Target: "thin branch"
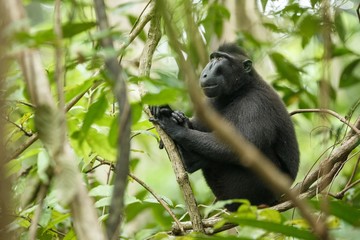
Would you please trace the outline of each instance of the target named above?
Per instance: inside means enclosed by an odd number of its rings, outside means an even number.
[[[26,106],[32,108],[36,108],[36,106],[30,103],[24,102],[25,101],[15,100],[15,102]]]
[[[337,113],[334,111],[327,109],[297,109],[299,110],[292,111],[290,114],[291,116],[300,113],[305,113],[314,112],[330,114],[331,115],[338,119],[345,124],[349,126],[352,130],[358,134],[360,134],[360,130],[354,126],[354,125],[350,123],[350,121],[345,118],[341,116]]]
[[[213,227],[221,221],[223,221],[223,218],[219,217],[210,217],[212,218],[202,219],[202,225],[204,226],[205,234],[210,235],[224,231],[238,226],[237,224],[227,223],[225,223],[222,227],[213,229],[215,228]],[[185,222],[181,222],[181,225],[185,231],[188,231],[193,230],[192,224],[191,221],[187,221]],[[172,227],[172,233],[176,235],[178,235],[180,234],[180,230],[178,226],[173,224]]]
[[[66,233],[63,233],[55,229],[51,228],[46,230],[52,232],[61,236],[62,238],[66,236]],[[30,217],[28,217],[20,215],[14,215],[14,217],[19,218],[21,218],[27,221],[31,224],[32,220]],[[45,227],[38,223],[38,227],[42,228],[46,228]]]
[[[129,176],[137,182],[149,192],[164,208],[169,214],[173,219],[177,225],[179,229],[182,234],[185,233],[184,229],[179,221],[169,207],[167,203],[150,188],[146,183],[142,181],[134,175],[130,173],[129,172]]]
[[[41,184],[40,189],[38,193],[38,206],[37,206],[33,217],[32,218],[30,227],[29,232],[29,239],[31,240],[35,240],[36,238],[36,234],[38,225],[40,220],[41,214],[43,207],[44,199],[48,190],[48,186],[43,184]]]
[[[310,198],[316,195],[316,192],[321,192],[331,181],[346,160],[351,151],[360,145],[360,136],[353,132],[349,132],[344,141],[339,147],[335,149],[329,157],[322,162],[317,168],[307,175],[307,177],[301,182],[297,183],[295,187],[291,190],[300,193],[299,198],[303,199],[306,198]],[[291,201],[287,201],[272,207],[274,209],[280,211],[285,211],[295,206]],[[328,173],[324,175],[324,169],[332,169]],[[311,185],[317,181],[316,186],[310,188]],[[359,122],[354,126],[358,126]]]
[[[63,35],[62,30],[61,6],[61,0],[56,0],[55,2],[54,13],[54,31],[56,39],[55,40],[55,81],[57,85],[57,90],[59,102],[59,109],[64,109],[65,104],[64,101],[64,73],[63,52],[63,46],[62,39]]]
[[[178,227],[181,233],[184,233],[184,230],[180,222],[176,217],[175,215],[168,206],[168,204],[144,182],[134,175],[130,173],[127,175],[130,177],[139,184],[143,187],[158,201],[160,205],[162,205],[164,208],[174,220]],[[85,173],[88,173],[93,171],[97,168],[103,165],[109,165],[111,170],[115,170],[116,167],[115,166],[112,162],[107,161],[99,157],[96,157],[96,160],[100,162],[99,164],[86,171]]]
[[[120,45],[120,53],[123,54],[124,50],[128,47],[141,32],[144,28],[147,23],[153,18],[154,10],[154,4],[149,4],[154,1],[150,0],[148,4],[146,6],[143,11],[149,6],[149,13],[140,18],[141,19],[137,21],[134,26],[131,30],[127,39],[127,40]],[[121,58],[120,61],[121,63]]]
[[[11,160],[16,158],[21,154],[28,148],[36,141],[39,139],[38,133],[35,133],[30,137],[20,146],[12,153],[11,153],[7,159]]]
[[[354,179],[354,178],[357,171],[358,166],[360,161],[360,154],[359,156],[356,163],[350,178],[349,179],[343,190],[342,190],[335,195],[336,198],[341,199],[344,197],[345,193],[356,185],[360,183],[360,179],[359,179],[354,182],[351,181]]]
[[[117,101],[120,110],[118,139],[117,146],[117,150],[116,171],[114,177],[114,187],[109,212],[109,217],[106,226],[106,228],[108,239],[117,239],[120,232],[120,226],[123,219],[124,197],[127,182],[127,178],[129,171],[130,143],[131,121],[131,109],[128,101],[127,88],[124,80],[122,76],[122,70],[115,56],[105,57],[105,65],[108,73],[113,82],[113,92]],[[95,9],[98,26],[101,32],[110,29],[105,9],[105,4],[103,0],[94,0]],[[101,39],[101,46],[104,48],[115,50],[111,36],[108,36]]]
[[[136,20],[130,32],[130,34],[132,33],[140,21],[143,17],[142,17],[144,13],[151,3],[153,1],[152,0],[148,1],[148,2],[139,15],[139,16]],[[146,25],[145,23],[144,27]],[[151,9],[150,11],[152,11]]]
[[[17,128],[27,136],[29,137],[33,136],[33,133],[32,132],[28,132],[23,128],[24,127],[10,120],[9,117],[4,117],[5,120],[13,125]]]
[[[357,172],[357,169],[359,165],[360,161],[360,154],[357,160],[352,173],[346,185],[344,186],[347,187],[350,185],[354,178]]]
[[[346,192],[352,188],[356,185],[360,183],[360,179],[359,179],[354,182],[345,187],[342,191],[336,194],[337,199],[338,198],[342,198]]]

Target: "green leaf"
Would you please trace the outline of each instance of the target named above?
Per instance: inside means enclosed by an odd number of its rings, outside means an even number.
[[[108,136],[108,141],[110,145],[111,146],[115,148],[116,148],[117,144],[118,137],[119,133],[119,123],[118,116],[114,118],[111,124]]]
[[[268,28],[269,29],[273,32],[278,33],[282,33],[286,32],[285,30],[280,28],[276,25],[273,23],[263,23],[264,27]]]
[[[274,63],[280,76],[285,79],[287,79],[292,83],[297,84],[295,85],[300,86],[300,74],[298,73],[302,72],[301,69],[300,69],[293,64],[281,54],[276,52],[270,54],[270,57]]]
[[[262,229],[267,231],[272,232],[280,233],[284,235],[301,239],[314,240],[318,239],[312,233],[306,230],[304,230],[291,226],[283,225],[283,224],[266,221],[260,221],[255,219],[241,218],[234,217],[230,216],[224,216],[224,218],[230,221],[230,222],[238,224],[242,226],[249,226]]]
[[[86,91],[90,89],[90,88],[93,84],[95,80],[95,78],[91,78],[87,80],[82,82],[81,84],[71,85],[66,86],[64,90],[65,90],[65,98],[66,102],[68,102],[80,94],[82,94]]]
[[[178,90],[169,88],[167,89],[162,90],[158,93],[148,93],[143,96],[142,101],[144,104],[153,105],[161,105],[168,104],[172,102],[176,101],[180,93]]]
[[[338,85],[342,88],[349,87],[356,84],[360,83],[360,58],[358,58],[345,67],[345,68],[342,73],[340,79],[340,85]]]
[[[110,128],[108,139],[109,142],[112,147],[116,147],[119,133],[119,126],[118,117],[115,117],[112,122]],[[138,102],[133,102],[135,103],[131,103],[132,125],[136,124],[140,119],[142,115],[142,105]]]
[[[268,0],[261,0],[260,2],[262,6],[263,11],[264,13],[268,2]]]
[[[140,119],[142,115],[143,109],[142,104],[138,102],[133,102],[135,103],[131,103],[131,107],[132,121],[132,125],[136,124]]]
[[[346,32],[344,23],[342,19],[342,16],[339,10],[337,9],[335,13],[335,17],[334,21],[336,29],[336,31],[338,35],[342,42],[345,42],[346,38]]]
[[[110,145],[110,143],[108,137],[108,133],[101,133],[95,129],[91,128],[88,133],[86,139],[86,141],[91,148],[93,152],[94,152],[98,155],[109,161],[114,162],[116,158],[116,148]]]
[[[66,23],[62,26],[63,38],[70,38],[75,36],[96,26],[96,24],[97,23],[93,22],[75,23],[69,22],[71,23]],[[29,35],[25,33],[20,33],[16,35],[18,39],[23,41],[27,39],[31,41],[35,40],[36,44],[40,44],[51,41],[52,43],[55,39],[55,35],[54,30],[55,29],[52,28],[48,29],[36,32],[33,36]]]
[[[96,23],[94,22],[73,23],[70,22],[71,23],[66,23],[62,28],[63,34],[63,38],[70,38],[76,35],[89,30],[90,29],[96,26]]]
[[[95,187],[89,191],[89,195],[95,197],[93,196],[110,197],[112,196],[113,189],[113,185],[100,185],[96,187]]]
[[[105,197],[103,198],[102,198],[99,200],[95,202],[95,207],[98,208],[110,206],[111,202],[111,197]]]
[[[314,7],[316,3],[320,2],[318,1],[320,0],[310,0],[312,8],[313,7]]]
[[[329,201],[329,213],[341,219],[354,226],[360,227],[360,210],[357,208],[351,206],[341,201]],[[311,201],[311,203],[316,207],[314,208],[320,209],[320,202],[318,201]]]
[[[65,221],[66,219],[70,218],[70,213],[60,213],[54,210],[52,212],[52,218],[48,225],[47,224],[45,229],[44,227],[44,231],[46,231]]]
[[[351,54],[355,55],[353,51],[352,51],[346,47],[334,45],[332,47],[331,54],[332,52],[332,57],[338,57],[346,55],[350,55]]]
[[[299,19],[298,28],[299,33],[302,37],[302,47],[305,47],[309,42],[311,38],[312,37],[320,32],[319,31],[319,30],[321,26],[319,17],[309,14],[305,14]]]
[[[96,120],[101,118],[104,114],[108,105],[108,103],[105,94],[103,93],[96,102],[95,102],[90,106],[88,111],[85,116],[83,124],[81,128],[80,135],[80,142],[82,142],[85,138],[91,126]]]

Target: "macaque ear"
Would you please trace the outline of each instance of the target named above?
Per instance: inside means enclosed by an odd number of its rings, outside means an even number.
[[[252,61],[248,59],[247,59],[243,61],[243,67],[246,73],[249,73],[251,71],[252,67]]]

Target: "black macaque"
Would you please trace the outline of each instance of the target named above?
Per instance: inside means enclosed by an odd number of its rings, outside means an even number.
[[[299,151],[294,129],[291,119],[283,103],[277,94],[260,76],[252,66],[252,62],[244,51],[235,44],[225,44],[210,55],[210,61],[203,70],[200,79],[200,85],[210,105],[218,111],[225,119],[233,124],[246,139],[252,143],[259,149],[283,172],[287,174],[294,180],[297,174],[299,165]],[[257,175],[239,164],[239,159],[227,146],[217,139],[213,133],[196,116],[189,120],[182,112],[172,110],[169,106],[157,106],[149,108],[154,116],[149,120],[161,127],[176,143],[187,171],[191,173],[201,169],[206,181],[218,200],[237,199],[247,199],[254,205],[275,205],[280,197],[274,194]],[[234,203],[226,205],[227,210],[236,211],[240,204]]]

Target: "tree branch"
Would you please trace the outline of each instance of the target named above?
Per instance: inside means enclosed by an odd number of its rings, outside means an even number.
[[[8,168],[5,166],[8,162],[7,155],[7,151],[5,145],[5,131],[4,127],[5,125],[4,118],[2,117],[0,119],[0,156],[2,156],[0,159],[0,190],[1,188],[0,203],[1,214],[0,221],[0,239],[15,239],[14,233],[6,230],[9,226],[9,224],[13,221],[12,217],[9,213],[13,211],[11,192],[11,179],[7,176]],[[5,95],[6,95],[4,90],[5,86],[6,73],[8,72],[10,60],[7,54],[7,50],[10,44],[10,40],[6,34],[7,30],[6,27],[9,23],[9,17],[6,17],[7,13],[5,8],[0,7],[0,16],[2,16],[0,23],[0,90],[0,116],[6,116],[5,109],[6,104]]]
[[[129,172],[129,176],[137,182],[143,187],[160,203],[173,219],[178,227],[181,233],[184,233],[184,230],[181,224],[169,207],[167,203],[150,188],[146,183],[142,181],[134,175],[130,173]]]
[[[324,113],[329,114],[335,117],[345,124],[347,125],[354,131],[358,134],[360,134],[360,130],[350,123],[350,121],[345,118],[341,116],[337,113],[334,111],[327,109],[297,109],[299,110],[292,111],[290,114],[291,116],[300,113],[306,113],[313,112]]]
[[[153,18],[154,10],[154,2],[156,2],[157,1],[150,0],[146,7],[150,6],[149,13],[140,18],[135,24],[133,28],[130,32],[127,40],[120,45],[120,52],[122,53],[132,42],[140,33],[144,28],[147,23]]]
[[[120,112],[119,121],[119,126],[116,169],[114,178],[114,186],[109,213],[109,216],[106,227],[108,239],[117,239],[120,232],[119,228],[123,219],[122,217],[124,205],[124,196],[127,183],[127,178],[129,171],[130,143],[131,121],[131,109],[128,101],[127,88],[124,80],[122,76],[122,71],[121,67],[118,63],[116,57],[111,56],[105,58],[105,65],[108,73],[113,81],[113,91],[119,107]],[[97,21],[100,31],[104,31],[109,29],[108,20],[106,14],[104,0],[94,0]],[[111,49],[115,51],[112,38],[109,36],[101,39],[101,44],[103,48]]]
[[[322,162],[318,167],[308,174],[302,182],[297,183],[293,190],[294,191],[300,193],[299,198],[310,198],[316,195],[316,193],[324,190],[329,184],[338,171],[342,166],[346,160],[351,151],[360,145],[360,136],[354,132],[350,132],[345,138],[346,140],[339,147],[335,149],[329,157]],[[287,201],[271,207],[279,211],[284,211],[293,207],[293,203],[291,201]],[[317,181],[316,185],[312,188],[311,186]],[[358,128],[359,123],[353,125]],[[330,172],[326,171],[326,169],[330,169]]]
[[[204,230],[201,221],[201,216],[199,211],[197,207],[197,203],[192,190],[187,173],[186,172],[179,154],[177,148],[174,143],[158,125],[154,125],[157,131],[164,144],[166,150],[172,165],[176,178],[184,197],[185,202],[193,227],[194,231],[200,232],[204,232]],[[151,67],[152,59],[154,52],[159,41],[161,37],[160,22],[160,13],[156,13],[157,7],[153,7],[154,14],[152,13],[154,16],[151,22],[150,28],[148,34],[148,38],[140,58],[139,75],[142,76],[149,76]],[[141,97],[145,94],[145,90],[142,85],[139,85],[140,93]],[[145,111],[148,116],[152,116],[149,110],[146,106]]]

